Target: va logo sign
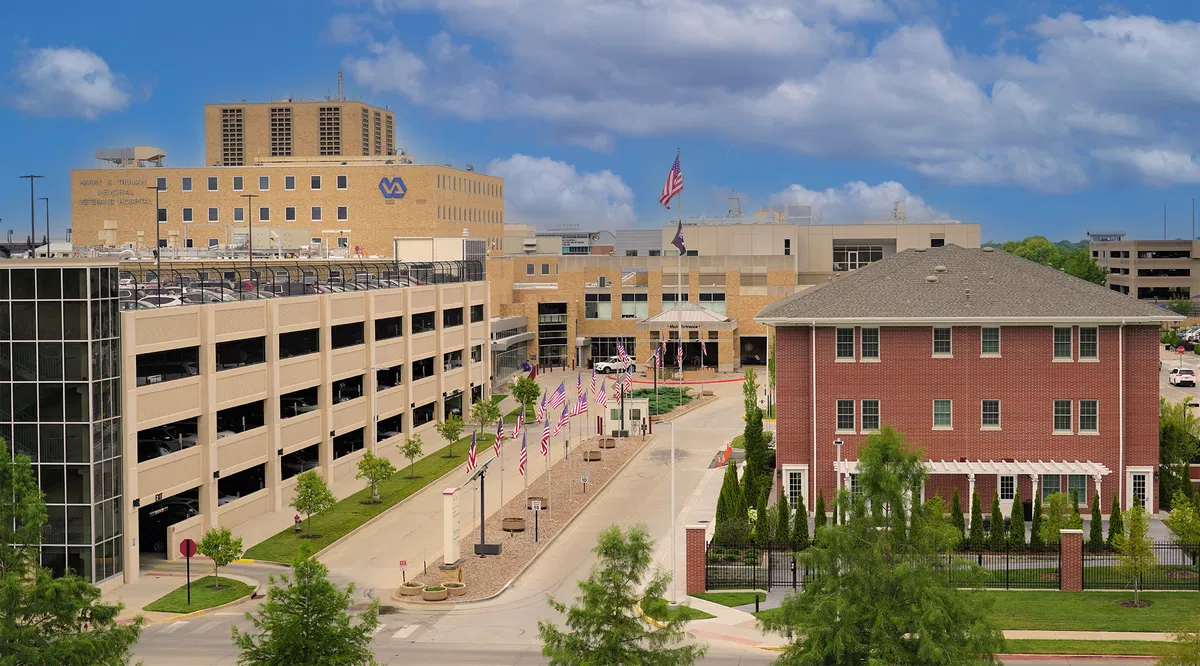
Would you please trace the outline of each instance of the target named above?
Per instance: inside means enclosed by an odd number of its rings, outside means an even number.
[[[403,198],[405,196],[407,189],[401,177],[397,177],[391,178],[383,177],[379,183],[379,188],[384,198],[393,199]]]

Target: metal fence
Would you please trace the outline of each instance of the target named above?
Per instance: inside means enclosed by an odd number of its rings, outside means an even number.
[[[1179,544],[1172,542],[1153,542],[1152,547],[1157,564],[1149,572],[1141,577],[1139,588],[1145,590],[1200,590],[1200,557],[1200,544]],[[1083,589],[1134,589],[1134,582],[1122,572],[1119,558],[1112,552],[1091,553],[1085,552],[1083,556]]]
[[[706,589],[798,589],[811,582],[816,574],[814,570],[805,566],[799,554],[808,544],[767,544],[764,548],[755,545],[735,546],[720,546],[710,543],[706,546]]]
[[[1057,545],[1036,550],[1026,545],[1017,545],[1006,543],[1004,549],[975,551],[964,550],[946,556],[946,564],[951,581],[962,587],[973,585],[975,580],[968,572],[967,561],[984,570],[983,587],[991,589],[1056,589],[1060,588],[1061,554]]]

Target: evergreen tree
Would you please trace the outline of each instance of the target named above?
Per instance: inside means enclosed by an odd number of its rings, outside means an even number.
[[[755,491],[748,497],[756,497],[765,484],[760,481],[760,477],[768,473],[767,467],[768,451],[763,434],[763,412],[755,406],[748,414],[743,434],[746,466],[746,475],[750,478],[748,487]]]
[[[1034,496],[1033,514],[1030,527],[1030,547],[1035,550],[1040,550],[1046,548],[1041,536],[1041,527],[1043,515],[1040,489],[1036,483],[1033,490]]]
[[[747,512],[737,474],[737,465],[731,461],[727,467],[716,510],[716,523],[714,531],[714,543],[725,546],[744,546],[748,542],[750,533]]]
[[[1008,530],[1009,534],[1009,542],[1015,547],[1019,547],[1023,548],[1026,544],[1026,538],[1023,506],[1018,488],[1014,488],[1014,495],[1013,502],[1010,513],[1010,522]]]
[[[951,525],[958,531],[958,543],[955,547],[962,547],[966,542],[966,524],[958,490],[956,487],[953,493],[950,514]]]
[[[791,526],[792,517],[788,500],[785,493],[781,493],[779,500],[776,505],[775,514],[776,521],[774,531],[774,540],[781,547],[786,547],[792,543]]]
[[[735,502],[731,494],[733,492],[739,492],[736,465],[732,460],[727,465],[717,503],[715,514],[715,521],[718,526],[728,517],[732,502]]]
[[[818,536],[822,530],[826,528],[827,520],[823,490],[819,489],[814,511],[813,541],[816,541]]]
[[[1099,552],[1103,550],[1105,545],[1102,528],[1102,517],[1100,511],[1100,499],[1097,491],[1094,496],[1091,506],[1090,528],[1088,544],[1089,550],[1093,552]]]
[[[793,520],[793,526],[791,532],[791,536],[798,549],[803,549],[808,546],[809,536],[809,531],[807,510],[802,496],[798,495],[796,499],[797,505]]]
[[[1124,533],[1124,529],[1120,504],[1116,493],[1112,494],[1112,503],[1109,522],[1109,528],[1107,534],[1107,544],[1110,550],[1115,546],[1114,540],[1116,535]]]
[[[906,541],[908,532],[908,520],[904,503],[900,502],[892,507],[892,511],[889,528],[893,531],[895,538],[900,541]],[[916,508],[914,506],[914,516],[916,512]],[[919,495],[914,495],[915,498],[919,498]]]
[[[981,499],[977,490],[975,490],[972,495],[971,521],[969,527],[968,543],[971,550],[978,551],[983,549],[985,540],[981,504]]]
[[[991,550],[995,552],[1004,550],[1005,538],[1005,528],[998,493],[994,493],[994,496],[991,508],[990,527],[988,539],[988,545]]]
[[[756,507],[756,517],[754,523],[754,532],[755,544],[761,548],[765,548],[768,544],[771,538],[771,530],[772,526],[767,506],[767,492],[764,488],[759,497]]]
[[[1072,490],[1070,493],[1070,498],[1072,510],[1072,518],[1071,527],[1078,529],[1082,529],[1082,518],[1079,506],[1079,497],[1078,490]]]

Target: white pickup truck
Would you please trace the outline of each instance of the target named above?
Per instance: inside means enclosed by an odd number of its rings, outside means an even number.
[[[619,357],[614,356],[608,358],[595,361],[594,366],[597,373],[604,374],[617,373],[624,372],[628,364],[630,372],[637,372],[636,359],[630,358],[629,363],[622,362]]]

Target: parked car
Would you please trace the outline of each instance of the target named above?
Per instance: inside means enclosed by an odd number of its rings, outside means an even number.
[[[1194,370],[1187,368],[1172,368],[1169,374],[1169,384],[1176,386],[1196,386],[1196,376]]]
[[[138,303],[154,308],[171,307],[184,304],[180,297],[167,295],[161,296],[147,296],[139,300]]]
[[[281,397],[281,413],[286,416],[296,416],[318,410],[318,406],[309,404],[305,399],[298,397]]]
[[[624,372],[628,368],[630,372],[636,372],[637,368],[635,359],[630,359],[628,364],[616,356],[601,360],[597,361],[593,364],[597,373],[606,374]]]
[[[318,467],[319,463],[317,459],[306,459],[300,458],[298,459],[288,459],[283,461],[282,466],[283,470],[295,475],[314,468]]]

